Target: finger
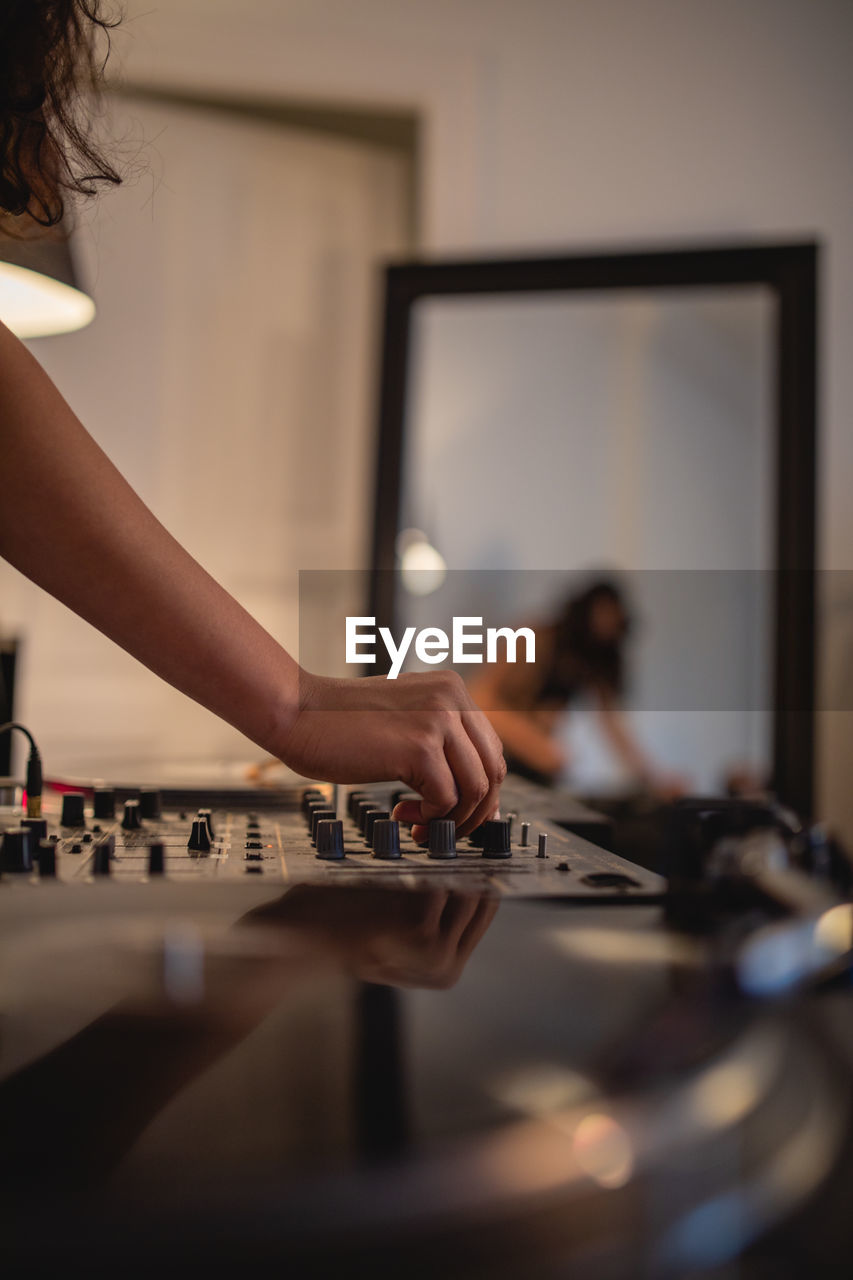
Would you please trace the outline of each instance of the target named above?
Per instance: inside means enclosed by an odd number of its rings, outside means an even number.
[[[468,894],[450,893],[444,906],[440,921],[440,931],[455,952],[462,937],[476,911],[479,900],[477,896]]]
[[[452,895],[446,890],[429,889],[424,896],[418,895],[419,921],[420,927],[431,936],[438,937],[442,930],[442,924],[448,900]]]
[[[414,800],[406,800],[398,803],[393,809],[392,818],[403,824],[411,826],[422,821],[421,802]]]
[[[506,775],[506,767],[501,739],[484,713],[475,707],[462,713],[462,721],[467,733],[481,757],[485,771],[490,780],[494,779],[499,787]]]
[[[491,924],[501,902],[498,898],[482,897],[479,901],[476,909],[458,944],[458,954],[465,963],[468,958]]]
[[[464,834],[476,824],[474,820],[490,790],[490,785],[479,753],[460,720],[449,730],[444,747],[445,756],[457,785],[458,801],[454,807],[446,816],[456,822],[457,834]]]
[[[447,760],[442,744],[424,750],[415,767],[401,779],[421,796],[419,810],[415,816],[412,832],[413,838],[419,842],[427,839],[427,825],[431,819],[444,816],[454,808],[458,800],[458,793],[453,773]]]
[[[470,741],[478,753],[488,784],[487,790],[459,834],[465,835],[483,822],[499,814],[500,798],[500,786],[507,772],[500,740],[486,717],[478,710],[463,713],[462,722]]]

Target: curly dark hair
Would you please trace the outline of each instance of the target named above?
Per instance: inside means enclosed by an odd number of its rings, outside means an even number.
[[[80,93],[101,81],[109,49],[109,32],[119,21],[104,15],[101,0],[2,0],[0,7],[0,210],[13,216],[24,215],[46,228],[61,222],[68,193],[92,195],[100,182],[118,184],[121,180],[117,171],[99,152],[92,138],[91,118],[84,118]]]
[[[632,622],[624,591],[616,581],[610,578],[600,578],[590,582],[583,591],[566,600],[556,620],[556,651],[559,659],[564,659],[569,672],[583,684],[591,683],[616,695],[622,695],[625,690],[624,643],[631,629]],[[618,607],[623,617],[622,634],[607,641],[602,641],[595,636],[592,626],[592,616],[598,601],[606,600]]]

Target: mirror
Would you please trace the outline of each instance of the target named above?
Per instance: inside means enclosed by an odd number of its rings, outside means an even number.
[[[621,648],[624,722],[660,775],[677,773],[691,792],[720,792],[737,771],[768,780],[803,812],[810,808],[811,743],[814,396],[808,368],[813,355],[814,246],[777,247],[394,267],[388,273],[373,612],[399,636],[409,626],[451,629],[453,617],[481,617],[485,627],[532,627],[540,646],[538,683],[514,668],[498,681],[483,680],[483,669],[456,663],[480,702],[498,717],[518,698],[536,700],[555,675],[545,655],[559,611],[602,578],[616,587],[632,626]],[[587,793],[631,787],[633,779],[599,712],[599,685],[572,677],[550,710],[564,712],[549,727],[564,762],[560,780]],[[402,669],[428,669],[411,649]]]

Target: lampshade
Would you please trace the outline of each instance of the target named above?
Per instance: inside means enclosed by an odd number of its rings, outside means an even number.
[[[67,231],[61,227],[19,238],[0,234],[0,320],[21,338],[31,338],[73,331],[89,324],[95,314],[95,303],[78,285]]]

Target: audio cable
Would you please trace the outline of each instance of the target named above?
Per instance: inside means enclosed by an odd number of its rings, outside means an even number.
[[[30,745],[30,752],[27,762],[25,780],[25,789],[27,801],[27,818],[37,818],[41,816],[43,781],[41,757],[32,734],[24,725],[16,722],[8,722],[0,726],[0,733],[17,730],[26,736]]]

